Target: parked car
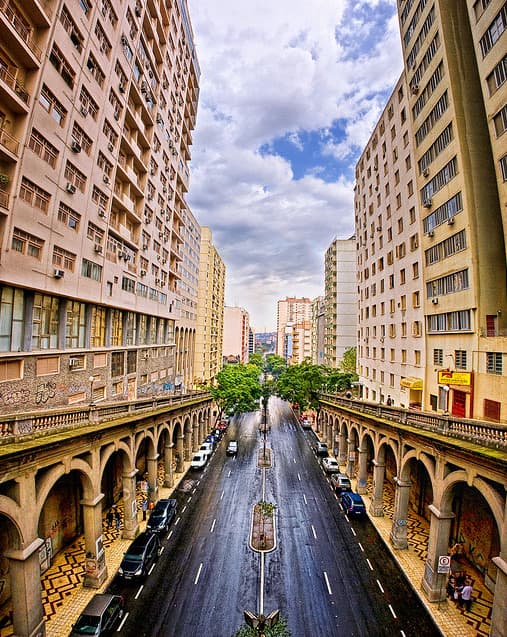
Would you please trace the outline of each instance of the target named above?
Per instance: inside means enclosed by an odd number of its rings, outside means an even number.
[[[343,507],[348,515],[364,516],[366,512],[365,504],[361,496],[355,492],[349,491],[345,491],[341,493],[341,502]]]
[[[322,465],[326,473],[330,474],[339,472],[339,465],[336,459],[328,457],[326,457],[322,459]]]
[[[336,473],[331,475],[331,482],[337,493],[340,493],[344,491],[352,491],[352,488],[350,480],[347,475],[340,473]]]
[[[218,437],[213,433],[207,436],[205,440],[205,443],[209,443],[213,445],[214,446],[218,441]]]
[[[69,637],[100,637],[111,634],[117,627],[121,620],[124,614],[124,601],[122,596],[103,593],[104,594],[97,594],[92,598],[78,618],[75,624],[74,623]]]
[[[208,456],[208,457],[212,455],[214,447],[214,445],[210,442],[204,442],[199,448],[199,452],[204,454]]]
[[[238,444],[236,440],[230,440],[228,444],[226,451],[226,455],[236,455],[238,450]]]
[[[145,578],[148,572],[159,556],[160,548],[160,540],[157,534],[144,532],[135,538],[125,553],[118,570],[119,575],[127,580]]]
[[[201,452],[197,452],[199,453],[194,454],[190,464],[190,469],[195,470],[203,469],[207,462],[208,456],[208,455]]]
[[[146,525],[146,531],[156,533],[167,533],[170,524],[176,513],[176,509],[177,503],[176,499],[160,499],[155,505],[154,509],[152,510]]]
[[[327,457],[328,455],[328,447],[326,443],[318,441],[315,446],[315,451],[317,455],[323,457]]]
[[[309,419],[305,418],[304,417],[301,421],[301,427],[304,429],[311,429],[311,422]]]

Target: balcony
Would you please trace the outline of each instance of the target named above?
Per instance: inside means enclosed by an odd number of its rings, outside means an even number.
[[[5,24],[6,28],[2,31],[13,59],[19,60],[25,68],[38,68],[42,58],[42,51],[36,43],[34,37],[34,30],[31,26],[27,25],[21,14],[17,12],[13,3],[8,0],[0,0],[0,20]]]
[[[8,151],[8,155],[12,154],[13,156],[17,156],[19,152],[19,140],[5,130],[0,128],[0,154],[3,148]]]
[[[15,112],[18,113],[27,112],[30,96],[22,84],[17,80],[15,75],[6,68],[0,66],[0,89],[2,84],[10,89],[10,91],[2,91],[5,95],[4,99],[9,107]]]
[[[9,207],[9,200],[10,196],[9,193],[2,189],[0,189],[0,209],[4,212],[8,211]]]

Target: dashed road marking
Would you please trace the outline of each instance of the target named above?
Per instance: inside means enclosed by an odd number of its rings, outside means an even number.
[[[332,595],[332,589],[331,589],[327,573],[325,572],[324,571],[324,576],[329,595]]]
[[[364,548],[360,542],[359,541],[358,545],[361,551],[364,552]]]
[[[168,534],[166,538],[168,540],[170,539],[173,533],[173,530],[171,530]]]
[[[192,500],[192,496],[191,496],[187,499],[187,503],[188,503]]]
[[[315,529],[313,525],[311,525],[312,532],[315,539],[317,539],[317,535]]]
[[[198,570],[194,583],[195,586],[197,584],[202,570],[203,564],[201,563]]]
[[[214,519],[210,530],[210,533],[213,533],[214,532],[215,522],[216,524],[216,519]]]
[[[384,590],[380,581],[377,578],[377,584],[381,592],[384,593]]]
[[[229,470],[227,478],[228,477],[230,477],[232,472],[233,471]]]
[[[129,613],[128,611],[127,613],[125,613],[119,626],[118,627],[116,632],[120,632],[122,629],[128,617]]]
[[[397,616],[394,610],[391,605],[390,603],[389,606],[388,604],[390,610],[392,614],[394,619],[397,619]]]
[[[305,494],[303,494],[303,498],[306,505],[308,504],[307,499]]]
[[[224,496],[225,492],[226,491],[222,491],[220,498],[220,500],[222,500]]]
[[[369,567],[372,572],[374,570],[372,565],[369,559],[367,558],[366,560]]]
[[[185,505],[182,510],[182,513],[184,513],[187,507],[186,505]]]
[[[353,527],[351,525],[351,531],[354,536],[356,536],[356,533]]]
[[[137,600],[139,597],[144,587],[144,583],[143,585],[141,585],[136,594],[134,598],[135,599]]]
[[[176,526],[179,522],[181,518],[179,517],[178,517],[175,522],[174,526]]]
[[[298,476],[298,480],[301,481],[301,477],[299,473],[296,475]]]

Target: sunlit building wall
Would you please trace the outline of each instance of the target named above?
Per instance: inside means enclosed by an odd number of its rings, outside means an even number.
[[[243,307],[224,306],[224,323],[223,354],[224,358],[235,357],[239,363],[247,363],[249,359],[249,334],[250,330],[249,321],[249,314]]]

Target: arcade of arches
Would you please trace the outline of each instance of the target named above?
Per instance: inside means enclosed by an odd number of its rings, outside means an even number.
[[[422,585],[424,591],[430,601],[438,601],[446,597],[438,573],[438,557],[449,554],[449,548],[459,544],[466,560],[484,577],[484,583],[494,594],[491,635],[507,636],[507,508],[506,504],[507,470],[505,455],[466,441],[440,436],[345,408],[324,401],[321,405],[319,427],[322,438],[334,452],[340,464],[350,476],[357,477],[357,491],[365,494],[368,485],[371,490],[370,516],[384,516],[384,493],[387,487],[395,488],[394,510],[390,540],[395,549],[407,549],[407,517],[410,509],[426,520],[429,527],[427,554]]]
[[[4,445],[0,462],[0,607],[12,608],[14,634],[25,637],[45,634],[41,596],[40,575],[44,567],[44,556],[57,553],[79,536],[84,536],[86,556],[84,585],[98,588],[107,577],[105,551],[102,542],[102,519],[105,511],[121,501],[123,538],[134,538],[138,532],[137,497],[141,482],[150,499],[156,500],[159,485],[174,486],[175,474],[181,471],[208,432],[212,416],[211,399],[201,399],[165,412],[100,423],[99,427],[91,425],[67,432],[29,441],[21,445]]]

